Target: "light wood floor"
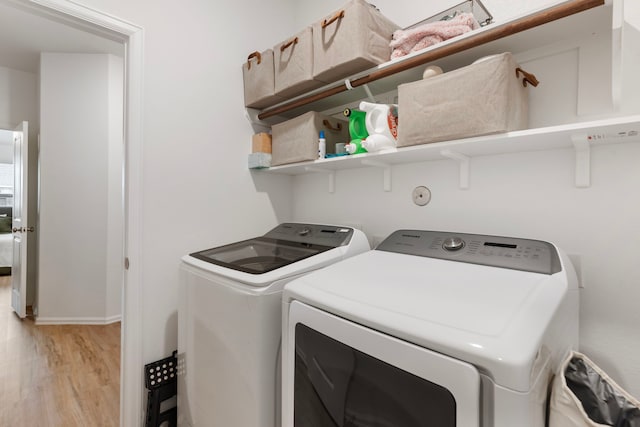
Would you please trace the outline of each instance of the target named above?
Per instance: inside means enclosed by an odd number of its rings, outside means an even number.
[[[120,323],[103,326],[67,325],[35,325],[32,318],[20,320],[11,309],[11,291],[10,276],[1,276],[0,281],[0,427],[106,427],[119,425]]]

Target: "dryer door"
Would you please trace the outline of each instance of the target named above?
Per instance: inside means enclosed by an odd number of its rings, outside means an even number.
[[[283,426],[354,427],[424,427],[428,426],[451,427],[479,427],[480,376],[473,366],[364,327],[294,300],[290,305],[283,352]]]

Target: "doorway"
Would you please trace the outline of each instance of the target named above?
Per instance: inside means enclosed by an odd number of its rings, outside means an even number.
[[[142,405],[143,387],[142,377],[141,308],[139,260],[140,238],[137,231],[140,227],[140,173],[142,161],[141,117],[142,83],[142,29],[136,26],[94,10],[65,0],[41,0],[36,3],[29,0],[0,0],[0,6],[20,11],[32,17],[38,17],[43,20],[38,26],[26,25],[27,30],[40,35],[47,25],[57,25],[59,32],[66,33],[79,30],[107,41],[119,43],[124,47],[125,79],[124,110],[125,171],[124,192],[124,227],[125,231],[123,261],[128,268],[124,272],[123,283],[120,381],[120,425],[139,425],[142,415]],[[18,20],[9,20],[15,25],[26,26]],[[0,40],[17,40],[13,37],[0,37]],[[0,123],[0,127],[9,127],[10,123]],[[9,56],[0,51],[2,59]],[[11,27],[3,22],[3,28]],[[24,46],[24,39],[19,45]],[[24,120],[20,118],[12,121]]]
[[[9,130],[0,129],[0,277],[10,275],[13,256],[12,251],[11,237],[13,202],[13,186],[14,180],[13,175],[14,171],[13,158],[13,132]]]

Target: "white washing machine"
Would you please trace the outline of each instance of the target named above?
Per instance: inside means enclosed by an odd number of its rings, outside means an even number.
[[[367,239],[361,231],[350,227],[310,224],[284,223],[260,237],[194,253],[183,257],[181,267],[181,290],[179,306],[178,355],[178,422],[180,426],[203,427],[271,427],[279,424],[280,366],[281,306],[282,289],[287,282],[309,272],[370,249]]]
[[[515,238],[401,229],[389,236],[377,248],[290,282],[285,287],[283,297],[283,392],[282,427],[289,427],[427,427],[543,427],[545,423],[545,405],[550,378],[565,355],[578,344],[578,287],[575,273],[567,257],[552,243]]]

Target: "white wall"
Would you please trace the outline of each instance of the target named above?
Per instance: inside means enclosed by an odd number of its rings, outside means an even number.
[[[0,128],[0,163],[13,164],[13,131],[7,130]]]
[[[106,237],[107,243],[106,268],[105,316],[107,320],[119,320],[122,313],[123,254],[124,222],[123,187],[124,144],[123,138],[124,66],[122,58],[111,55],[107,57],[108,73],[107,83],[108,87],[108,131],[107,190],[107,230]]]
[[[620,108],[624,111],[636,111],[640,110],[640,97],[637,96],[637,92],[626,90],[630,85],[638,84],[638,69],[640,69],[640,49],[638,49],[640,42],[640,2],[629,0],[621,0],[620,3],[623,3],[622,12],[622,22],[620,38],[622,47],[620,52],[622,65],[620,79],[621,83],[620,92]]]
[[[382,190],[382,171],[372,168],[338,171],[336,193],[327,193],[327,177],[316,173],[294,177],[293,204],[294,220],[359,224],[372,240],[378,240],[399,228],[427,229],[502,235],[548,240],[554,242],[578,260],[584,285],[581,295],[581,317],[580,348],[634,396],[640,395],[640,341],[637,326],[640,322],[640,287],[640,271],[637,267],[640,206],[638,195],[640,147],[636,142],[616,145],[594,147],[592,151],[592,184],[590,188],[579,189],[574,186],[575,154],[572,150],[563,150],[477,157],[471,160],[471,184],[468,190],[458,189],[458,167],[454,161],[435,161],[392,167],[392,192]],[[535,73],[543,83],[532,91],[530,119],[533,127],[584,120],[611,115],[609,55],[610,40],[595,31],[592,38],[554,47],[546,54],[541,51],[520,54],[526,69]],[[306,20],[317,19],[325,8],[340,7],[341,1],[319,3],[301,0],[298,4]],[[405,0],[406,8],[399,7],[398,2],[374,2],[389,16],[424,6],[421,2]],[[432,202],[424,208],[412,204],[411,191],[421,184],[432,190]],[[629,78],[623,91],[627,96],[638,93],[637,82],[631,87]],[[640,112],[627,105],[625,112]],[[495,3],[485,0],[487,7]]]
[[[191,0],[181,2],[110,0],[80,0],[81,4],[103,11],[144,28],[144,63],[142,209],[141,223],[143,348],[145,363],[170,355],[177,347],[177,300],[180,258],[187,253],[260,234],[282,221],[290,220],[290,179],[282,176],[261,176],[258,180],[247,168],[247,155],[250,151],[252,130],[244,115],[241,65],[252,51],[274,45],[292,33],[290,1],[280,0],[267,2],[255,0],[240,3],[229,1],[207,2]]]
[[[38,114],[37,103],[37,77],[35,74],[3,67],[0,67],[0,128],[12,130],[23,120],[27,120],[34,125],[37,123]]]
[[[38,78],[37,74],[12,69],[0,66],[0,129],[12,130],[23,121],[29,121],[29,160],[28,189],[29,207],[28,211],[29,221],[29,226],[35,225],[37,216],[37,161],[38,155],[37,146],[39,127],[38,104]],[[27,305],[33,305],[36,298],[36,233],[28,233],[28,246],[27,297]]]
[[[41,139],[40,146],[40,206],[38,292],[38,323],[101,323],[119,315],[118,300],[122,273],[121,221],[108,222],[108,214],[118,215],[121,210],[122,186],[118,187],[117,172],[122,141],[122,61],[103,54],[65,54],[43,53],[41,57],[40,86]],[[114,264],[114,258],[120,258],[120,262]]]

